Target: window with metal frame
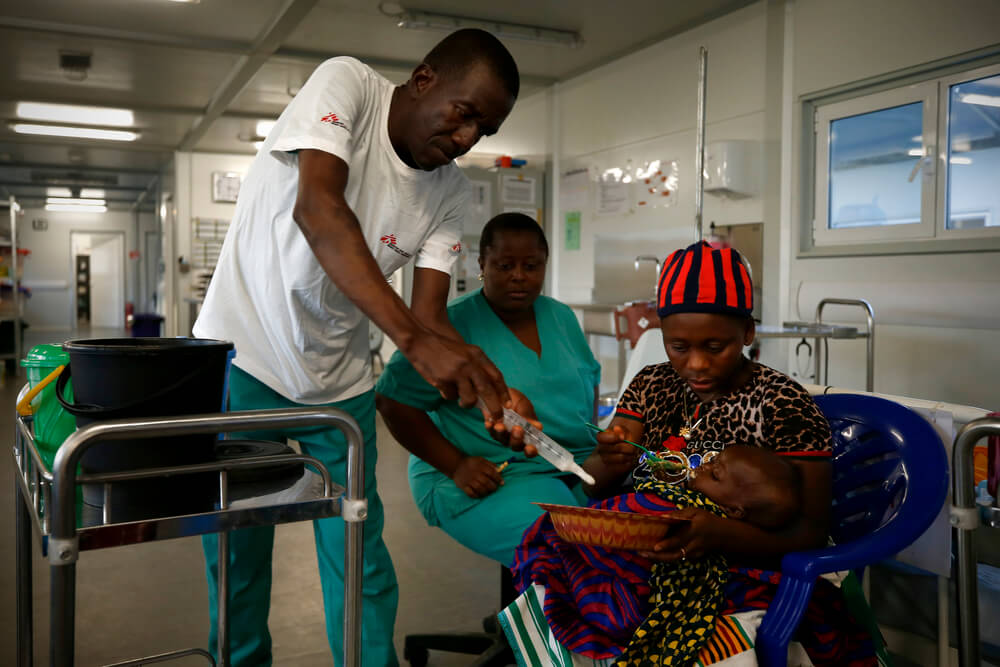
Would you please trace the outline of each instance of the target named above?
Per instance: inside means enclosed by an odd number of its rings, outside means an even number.
[[[909,241],[927,242],[1000,236],[1000,65],[994,65],[814,107],[815,157],[814,208],[812,226],[813,247],[844,246],[867,247],[876,252],[886,243]]]

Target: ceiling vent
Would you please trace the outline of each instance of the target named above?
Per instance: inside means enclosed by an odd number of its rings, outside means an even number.
[[[68,80],[75,81],[81,81],[87,78],[88,73],[91,66],[91,53],[85,52],[61,50],[59,54],[60,68]]]

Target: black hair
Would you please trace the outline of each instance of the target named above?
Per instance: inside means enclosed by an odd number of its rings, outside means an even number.
[[[504,45],[493,35],[485,30],[469,28],[456,31],[447,36],[428,52],[422,61],[441,76],[463,76],[473,65],[482,64],[489,68],[490,72],[503,84],[510,95],[516,99],[519,92],[519,72],[513,57]]]
[[[523,231],[532,232],[537,235],[538,243],[548,258],[549,252],[549,246],[542,227],[532,218],[522,213],[509,212],[499,214],[487,222],[480,236],[479,249],[480,257],[485,257],[487,253],[487,248],[492,247],[496,234],[507,231]]]

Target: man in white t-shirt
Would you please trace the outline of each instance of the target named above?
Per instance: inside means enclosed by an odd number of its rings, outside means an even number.
[[[364,64],[350,58],[334,58],[321,64],[281,115],[247,174],[205,303],[193,330],[197,337],[233,340],[237,351],[230,383],[230,409],[239,410],[330,404],[351,413],[365,436],[366,493],[370,505],[364,527],[363,643],[365,664],[384,667],[398,664],[392,642],[398,590],[391,560],[381,537],[384,514],[375,486],[374,393],[368,339],[369,319],[391,338],[422,375],[446,396],[471,406],[480,397],[494,416],[508,395],[502,375],[477,348],[464,344],[448,321],[445,309],[451,270],[459,251],[463,220],[470,214],[470,186],[452,160],[468,151],[481,137],[495,133],[512,108],[519,89],[518,67],[498,39],[481,30],[458,30],[430,51],[405,84],[396,87]],[[232,665],[270,665],[269,608],[273,527],[238,530],[231,534],[230,601]],[[343,524],[339,518],[314,522],[329,641],[336,665],[343,663]],[[233,437],[299,441],[304,452],[323,460],[337,481],[344,481],[346,452],[339,430],[312,428],[293,431],[237,434]],[[413,257],[415,263],[411,308],[387,284],[387,277]],[[215,651],[217,537],[205,537],[212,621],[211,649]]]

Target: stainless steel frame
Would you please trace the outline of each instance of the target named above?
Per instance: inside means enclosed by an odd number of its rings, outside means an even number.
[[[704,168],[706,113],[708,50],[702,45],[699,49],[696,131],[695,178],[695,242],[701,241],[703,237]]]
[[[50,472],[37,454],[29,418],[17,417],[14,451],[18,482],[15,492],[17,633],[18,667],[32,666],[32,616],[30,524],[34,523],[51,568],[51,621],[50,644],[51,665],[62,667],[74,664],[75,592],[76,563],[79,551],[215,532],[219,533],[219,664],[228,666],[228,531],[247,526],[273,524],[342,515],[345,521],[345,666],[361,666],[361,604],[363,521],[368,513],[364,492],[364,444],[360,429],[347,412],[331,408],[295,408],[162,418],[113,420],[87,426],[70,435],[58,451]],[[98,441],[119,440],[208,433],[281,429],[323,425],[343,430],[348,446],[346,489],[331,482],[329,473],[319,460],[299,454],[244,458],[221,462],[96,475],[77,475],[77,465],[85,451]],[[79,483],[104,483],[106,500],[111,482],[211,471],[219,472],[219,510],[200,514],[164,517],[125,523],[109,523],[107,507],[99,524],[77,526],[74,491]],[[266,466],[298,460],[317,472],[305,472],[322,482],[323,492],[277,503],[244,498],[243,507],[235,508],[227,472],[239,468]],[[189,650],[149,657],[145,662],[166,660],[183,655],[205,655],[205,651]]]
[[[826,305],[835,305],[856,306],[865,310],[867,327],[864,333],[858,332],[854,337],[863,337],[867,338],[866,358],[867,362],[866,373],[866,391],[874,393],[874,313],[871,304],[863,299],[824,298],[817,305],[815,319],[816,324],[822,324],[822,313]],[[816,384],[828,383],[828,340],[824,339],[826,354],[821,354],[819,350],[821,338],[815,338],[815,372]],[[820,371],[821,355],[825,363],[822,383],[820,381]]]
[[[977,575],[977,560],[974,537],[974,532],[980,524],[980,515],[975,503],[973,450],[978,441],[987,436],[1000,434],[1000,418],[984,417],[968,423],[957,434],[952,453],[952,472],[953,494],[950,521],[956,532],[957,553],[956,570],[958,599],[959,649],[960,666],[965,667],[978,667],[980,663]],[[1000,511],[994,506],[992,524],[994,528],[1000,527]]]

